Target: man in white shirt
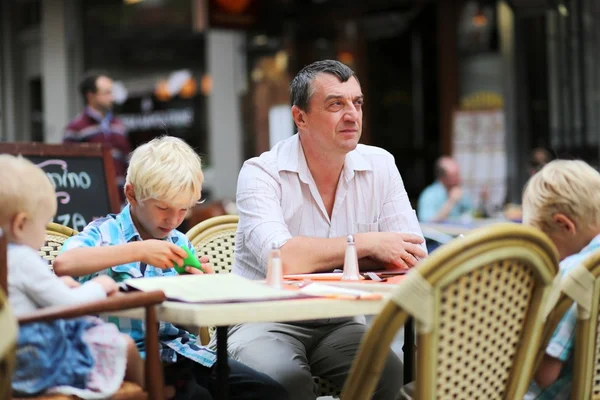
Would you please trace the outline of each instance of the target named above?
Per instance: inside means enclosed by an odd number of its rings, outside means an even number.
[[[313,63],[298,73],[291,85],[292,114],[299,134],[277,144],[272,150],[246,162],[239,175],[236,200],[240,218],[237,234],[233,272],[252,279],[264,279],[271,242],[280,245],[284,274],[308,273],[331,270],[343,265],[347,234],[353,234],[362,269],[368,265],[395,268],[410,268],[426,255],[421,231],[392,155],[383,149],[357,144],[361,135],[363,94],[354,72],[342,63],[328,60]],[[263,323],[238,325],[231,328],[229,336],[229,350],[234,357],[280,382],[295,400],[316,399],[311,376],[320,376],[342,386],[367,326],[351,319],[337,319],[289,323]],[[391,352],[375,394],[374,399],[396,399],[402,381],[402,365],[396,355]]]

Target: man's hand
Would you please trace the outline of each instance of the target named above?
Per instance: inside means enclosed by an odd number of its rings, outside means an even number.
[[[185,271],[190,274],[210,274],[214,273],[214,271],[209,261],[209,257],[207,256],[202,256],[200,259],[201,266],[204,271],[204,272],[196,268],[192,267],[189,266],[185,267]]]
[[[92,281],[97,283],[101,285],[108,297],[114,294],[119,292],[119,288],[116,282],[110,277],[106,275],[101,275],[91,280]]]
[[[407,269],[415,266],[419,260],[427,256],[426,251],[419,245],[423,243],[424,239],[417,235],[407,233],[385,232],[372,233],[372,249],[370,256],[385,264],[392,266],[396,268]]]
[[[139,242],[140,249],[140,260],[149,265],[162,269],[174,268],[175,264],[182,265],[184,259],[188,256],[185,250],[181,247],[176,245],[171,242],[162,240],[150,239]]]
[[[462,198],[463,192],[461,187],[459,186],[454,186],[449,190],[448,197],[453,203],[457,203]]]
[[[81,286],[80,283],[71,277],[69,276],[63,276],[59,278],[67,287],[72,288],[76,288],[80,286]]]

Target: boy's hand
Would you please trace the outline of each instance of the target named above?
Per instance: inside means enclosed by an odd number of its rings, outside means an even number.
[[[204,271],[204,272],[196,268],[192,267],[185,267],[185,271],[190,274],[203,274],[205,273],[210,274],[214,273],[214,269],[213,271],[211,264],[209,262],[209,257],[207,256],[201,256],[200,259],[201,266]]]
[[[166,269],[173,268],[176,263],[180,265],[182,264],[184,259],[187,258],[187,254],[184,249],[168,241],[151,239],[140,242],[143,246],[140,259],[147,264],[162,269]]]
[[[67,287],[72,288],[76,288],[80,286],[81,286],[80,283],[71,277],[69,276],[63,276],[59,278]]]
[[[91,280],[101,285],[105,291],[108,297],[109,296],[119,292],[119,288],[116,282],[110,277],[105,275],[101,275]]]

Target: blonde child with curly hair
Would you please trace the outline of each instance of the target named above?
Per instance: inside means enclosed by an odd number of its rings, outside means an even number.
[[[94,317],[85,317],[73,319],[29,324],[20,327],[17,351],[16,369],[12,381],[13,392],[22,395],[33,395],[43,393],[59,393],[77,396],[84,399],[96,399],[109,397],[118,391],[124,379],[132,381],[143,387],[143,364],[134,342],[114,326]],[[46,226],[52,219],[57,209],[56,195],[53,186],[43,171],[25,158],[2,154],[0,161],[0,226],[8,240],[8,298],[15,315],[20,316],[45,307],[73,305],[103,299],[119,290],[113,279],[106,276],[95,278],[82,285],[68,277],[59,278],[51,272],[47,264],[39,255],[39,250],[44,243]]]

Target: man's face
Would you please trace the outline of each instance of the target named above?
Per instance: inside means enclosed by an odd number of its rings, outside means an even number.
[[[457,163],[452,162],[448,162],[444,167],[445,174],[441,179],[442,184],[448,189],[462,185],[461,184],[461,177],[459,168]]]
[[[112,90],[113,82],[110,78],[103,76],[99,76],[96,81],[96,87],[97,89],[95,93],[88,93],[88,103],[91,107],[96,109],[104,113],[106,113],[112,110],[114,101]]]
[[[300,111],[303,121],[298,128],[303,134],[302,141],[312,146],[320,152],[329,154],[334,153],[345,154],[355,149],[362,133],[363,95],[358,81],[353,77],[342,83],[335,75],[320,73],[313,81],[313,94],[310,99],[308,112]]]

